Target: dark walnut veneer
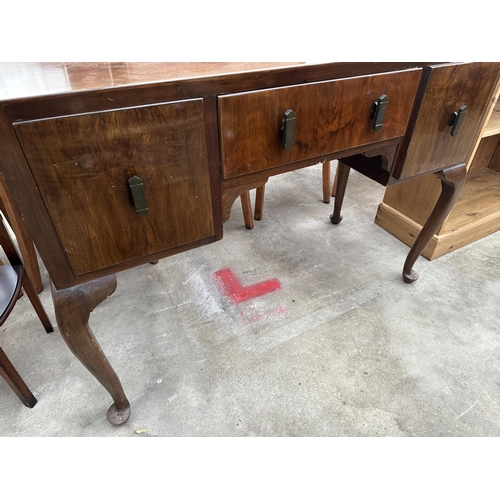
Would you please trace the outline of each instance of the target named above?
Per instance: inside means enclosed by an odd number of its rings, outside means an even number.
[[[410,283],[417,278],[413,265],[424,247],[450,211],[464,183],[466,162],[499,76],[500,63],[438,64],[416,63],[330,63],[313,65],[289,63],[0,63],[0,171],[50,275],[58,327],[69,348],[113,397],[107,420],[116,426],[127,422],[131,408],[119,379],[100,348],[88,324],[90,312],[116,289],[115,272],[219,240],[233,201],[251,188],[262,186],[270,176],[333,159],[339,159],[339,175],[332,224],[342,221],[341,208],[351,167],[387,186],[426,174],[436,174],[442,182],[442,194],[403,265],[403,279]],[[283,149],[281,122],[288,109],[296,114],[292,148]],[[467,115],[457,136],[450,135],[449,115],[466,105]],[[372,114],[374,102],[384,103],[387,95],[388,102],[382,126],[376,127]]]

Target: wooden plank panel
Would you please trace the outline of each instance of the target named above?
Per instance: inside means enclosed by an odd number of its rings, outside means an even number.
[[[495,152],[499,144],[500,136],[489,136],[481,140],[472,159],[471,163],[468,170],[469,174],[485,169],[489,167]]]
[[[483,133],[483,137],[489,137],[495,135],[500,134],[500,101],[497,100],[495,107],[492,113]]]
[[[485,169],[470,174],[467,179],[466,183],[460,196],[456,203],[453,211],[443,225],[442,232],[457,230],[473,222],[500,212],[500,174],[489,169]]]
[[[489,163],[489,168],[497,172],[500,172],[500,135],[494,137],[497,139],[497,146],[491,158],[490,165]]]

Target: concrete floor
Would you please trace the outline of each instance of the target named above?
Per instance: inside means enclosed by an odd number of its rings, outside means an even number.
[[[27,409],[0,378],[0,436],[441,436],[500,436],[500,343],[498,315],[500,296],[500,232],[432,262],[419,258],[415,267],[422,277],[410,286],[399,277],[408,248],[372,222],[385,189],[354,172],[349,182],[341,225],[333,226],[328,219],[333,206],[321,203],[321,166],[316,166],[269,179],[263,218],[251,232],[244,228],[239,201],[235,204],[222,241],[118,274],[118,290],[92,313],[90,325],[122,382],[133,408],[129,422],[120,427],[110,426],[105,416],[112,399],[72,355],[57,331],[47,335],[24,296],[0,331],[0,343],[37,398],[37,406]],[[277,277],[280,289],[240,303],[231,303],[213,274],[228,267],[245,287]],[[40,297],[55,325],[47,273],[42,269],[45,288]]]

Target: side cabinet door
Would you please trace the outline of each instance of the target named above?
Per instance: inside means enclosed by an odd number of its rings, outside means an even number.
[[[79,276],[114,265],[167,250],[210,237],[214,234],[203,104],[201,99],[190,100],[15,123],[14,127],[41,196],[75,275]]]
[[[465,162],[477,137],[484,115],[488,108],[500,72],[500,63],[464,63],[432,66],[426,69],[408,132],[394,174],[397,179],[403,179],[438,170]]]

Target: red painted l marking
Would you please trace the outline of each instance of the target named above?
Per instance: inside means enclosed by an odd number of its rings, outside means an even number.
[[[228,296],[231,301],[238,303],[278,290],[281,286],[279,280],[275,278],[252,285],[248,286],[243,286],[235,276],[230,269],[223,269],[215,273],[215,277],[219,280],[222,285],[223,290],[226,296]]]

